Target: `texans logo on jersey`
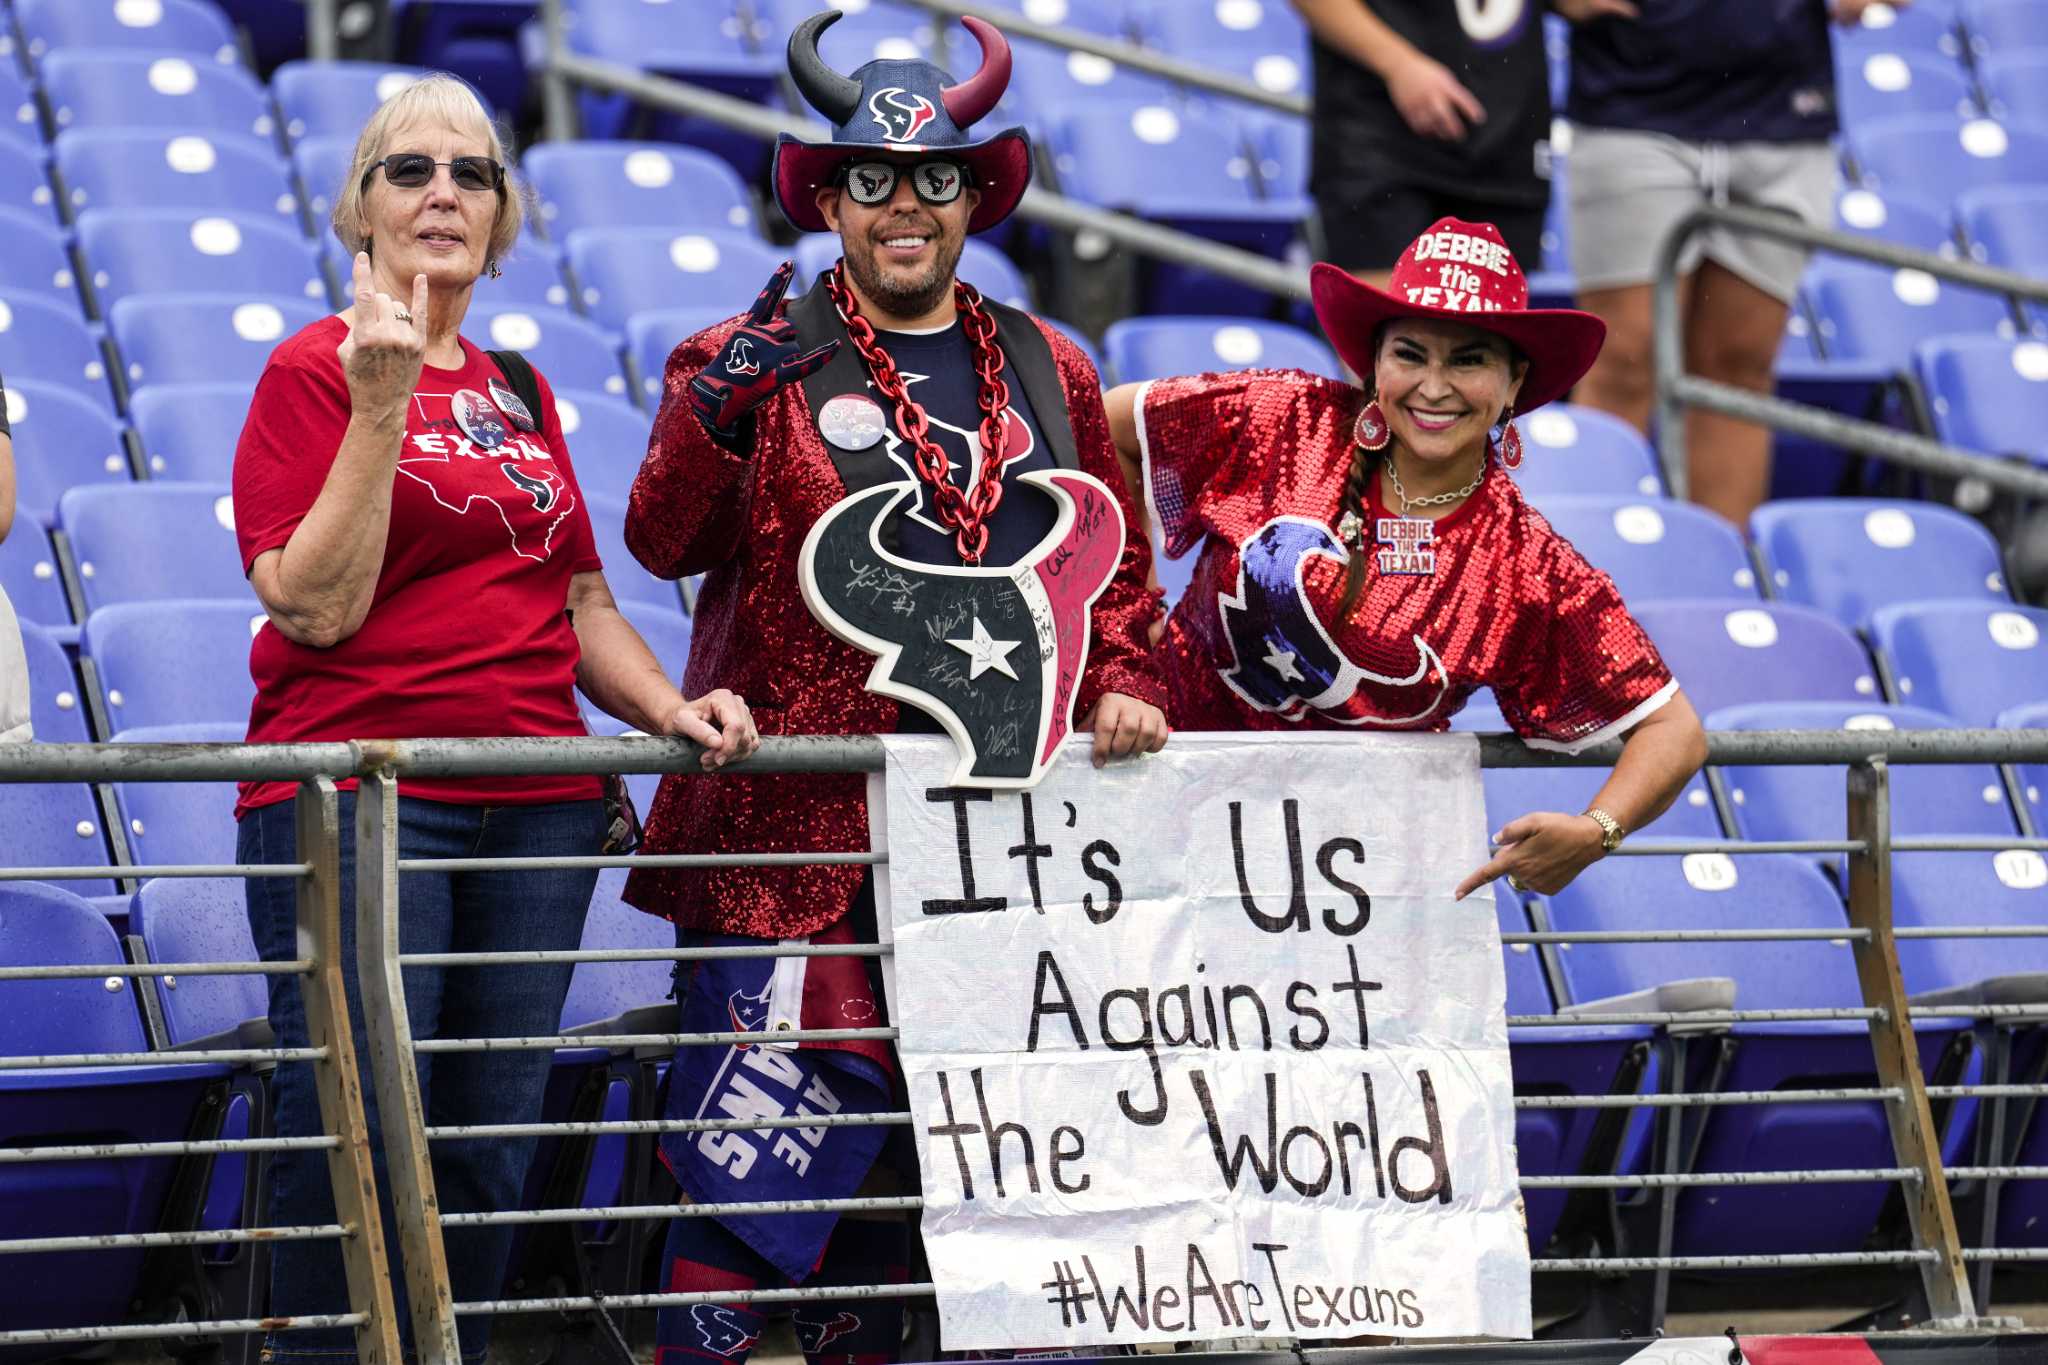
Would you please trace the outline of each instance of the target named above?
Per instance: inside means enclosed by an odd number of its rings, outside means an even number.
[[[1249,706],[1299,722],[1311,709],[1340,724],[1397,726],[1419,723],[1438,711],[1449,686],[1439,655],[1419,636],[1412,637],[1417,666],[1404,678],[1363,669],[1342,652],[1314,610],[1303,578],[1310,558],[1319,555],[1346,564],[1349,552],[1325,524],[1305,517],[1281,516],[1266,522],[1240,548],[1236,595],[1219,595],[1218,608],[1233,663],[1218,671],[1223,681]],[[1418,705],[1432,691],[1420,709],[1402,715],[1382,715],[1382,702],[1367,687],[1405,689]],[[1406,698],[1397,709],[1409,711]]]
[[[693,1326],[706,1349],[726,1358],[738,1358],[747,1353],[758,1339],[758,1333],[746,1332],[729,1309],[718,1305],[696,1304],[690,1310]]]
[[[532,498],[535,510],[544,513],[552,510],[561,496],[563,485],[560,475],[550,470],[530,471],[511,464],[500,465],[501,471],[511,483]]]
[[[854,1333],[862,1326],[861,1318],[851,1312],[839,1311],[828,1321],[820,1321],[807,1318],[794,1310],[791,1315],[791,1324],[796,1333],[801,1351],[808,1356],[819,1355],[829,1343]]]
[[[936,110],[931,101],[920,95],[911,94],[901,87],[890,86],[876,91],[867,104],[875,122],[881,126],[885,140],[894,143],[914,143],[918,134],[936,118]]]

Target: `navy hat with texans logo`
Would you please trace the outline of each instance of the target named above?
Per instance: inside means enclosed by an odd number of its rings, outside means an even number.
[[[787,50],[790,75],[806,100],[836,126],[831,142],[805,143],[786,133],[778,137],[774,165],[776,196],[786,218],[801,231],[829,231],[815,203],[816,191],[831,184],[844,163],[864,156],[941,154],[967,164],[981,197],[966,226],[969,232],[985,231],[1006,218],[1021,198],[1030,179],[1032,160],[1027,134],[1018,126],[977,141],[965,130],[992,110],[1007,88],[1011,67],[1010,44],[994,26],[974,16],[961,19],[982,50],[979,71],[962,83],[930,61],[877,58],[848,77],[828,66],[817,51],[820,34],[841,16],[838,10],[825,10],[804,20],[792,31]]]

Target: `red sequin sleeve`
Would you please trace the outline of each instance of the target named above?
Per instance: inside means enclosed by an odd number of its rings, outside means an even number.
[[[1112,580],[1092,607],[1090,655],[1076,699],[1076,716],[1085,718],[1101,696],[1112,691],[1164,708],[1166,693],[1149,645],[1148,628],[1156,613],[1147,588],[1151,553],[1111,442],[1099,375],[1084,353],[1059,331],[1040,322],[1059,371],[1081,468],[1104,483],[1117,497],[1126,525],[1125,545]]]
[[[1678,685],[1646,633],[1627,610],[1610,577],[1589,565],[1569,543],[1553,534],[1536,558],[1540,572],[1527,576],[1512,652],[1518,663],[1512,678],[1497,682],[1494,691],[1504,717],[1531,746],[1573,752],[1621,735],[1674,696]]]
[[[754,461],[739,457],[713,441],[689,405],[688,382],[714,358],[742,319],[736,318],[707,329],[681,342],[668,357],[661,401],[643,464],[632,486],[624,530],[627,547],[650,572],[660,578],[674,579],[712,569],[732,556],[747,525]]]
[[[1248,440],[1262,396],[1287,401],[1269,381],[1277,377],[1266,371],[1172,377],[1143,384],[1135,403],[1145,498],[1168,557],[1179,558],[1200,542],[1206,532],[1205,505],[1212,490],[1239,487],[1243,468],[1256,461]]]

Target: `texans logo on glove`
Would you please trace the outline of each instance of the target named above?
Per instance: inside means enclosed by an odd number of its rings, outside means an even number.
[[[695,415],[714,435],[730,441],[736,436],[740,422],[779,388],[797,383],[824,366],[838,349],[838,339],[803,352],[793,324],[777,314],[778,307],[793,276],[793,262],[784,261],[758,296],[746,319],[714,360],[689,382],[690,400]]]

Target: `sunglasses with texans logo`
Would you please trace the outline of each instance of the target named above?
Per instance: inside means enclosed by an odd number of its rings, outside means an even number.
[[[432,156],[422,153],[397,153],[371,163],[364,172],[363,187],[367,188],[376,170],[382,166],[388,184],[398,188],[417,188],[428,184],[439,166],[447,166],[456,187],[470,191],[504,190],[504,167],[492,158],[481,156],[459,156],[446,163],[436,162]]]
[[[901,173],[908,172],[916,196],[927,204],[949,204],[958,199],[963,188],[972,184],[972,172],[958,162],[937,158],[918,161],[908,165],[882,160],[849,162],[840,169],[835,179],[859,205],[870,206],[886,203],[893,195]]]

